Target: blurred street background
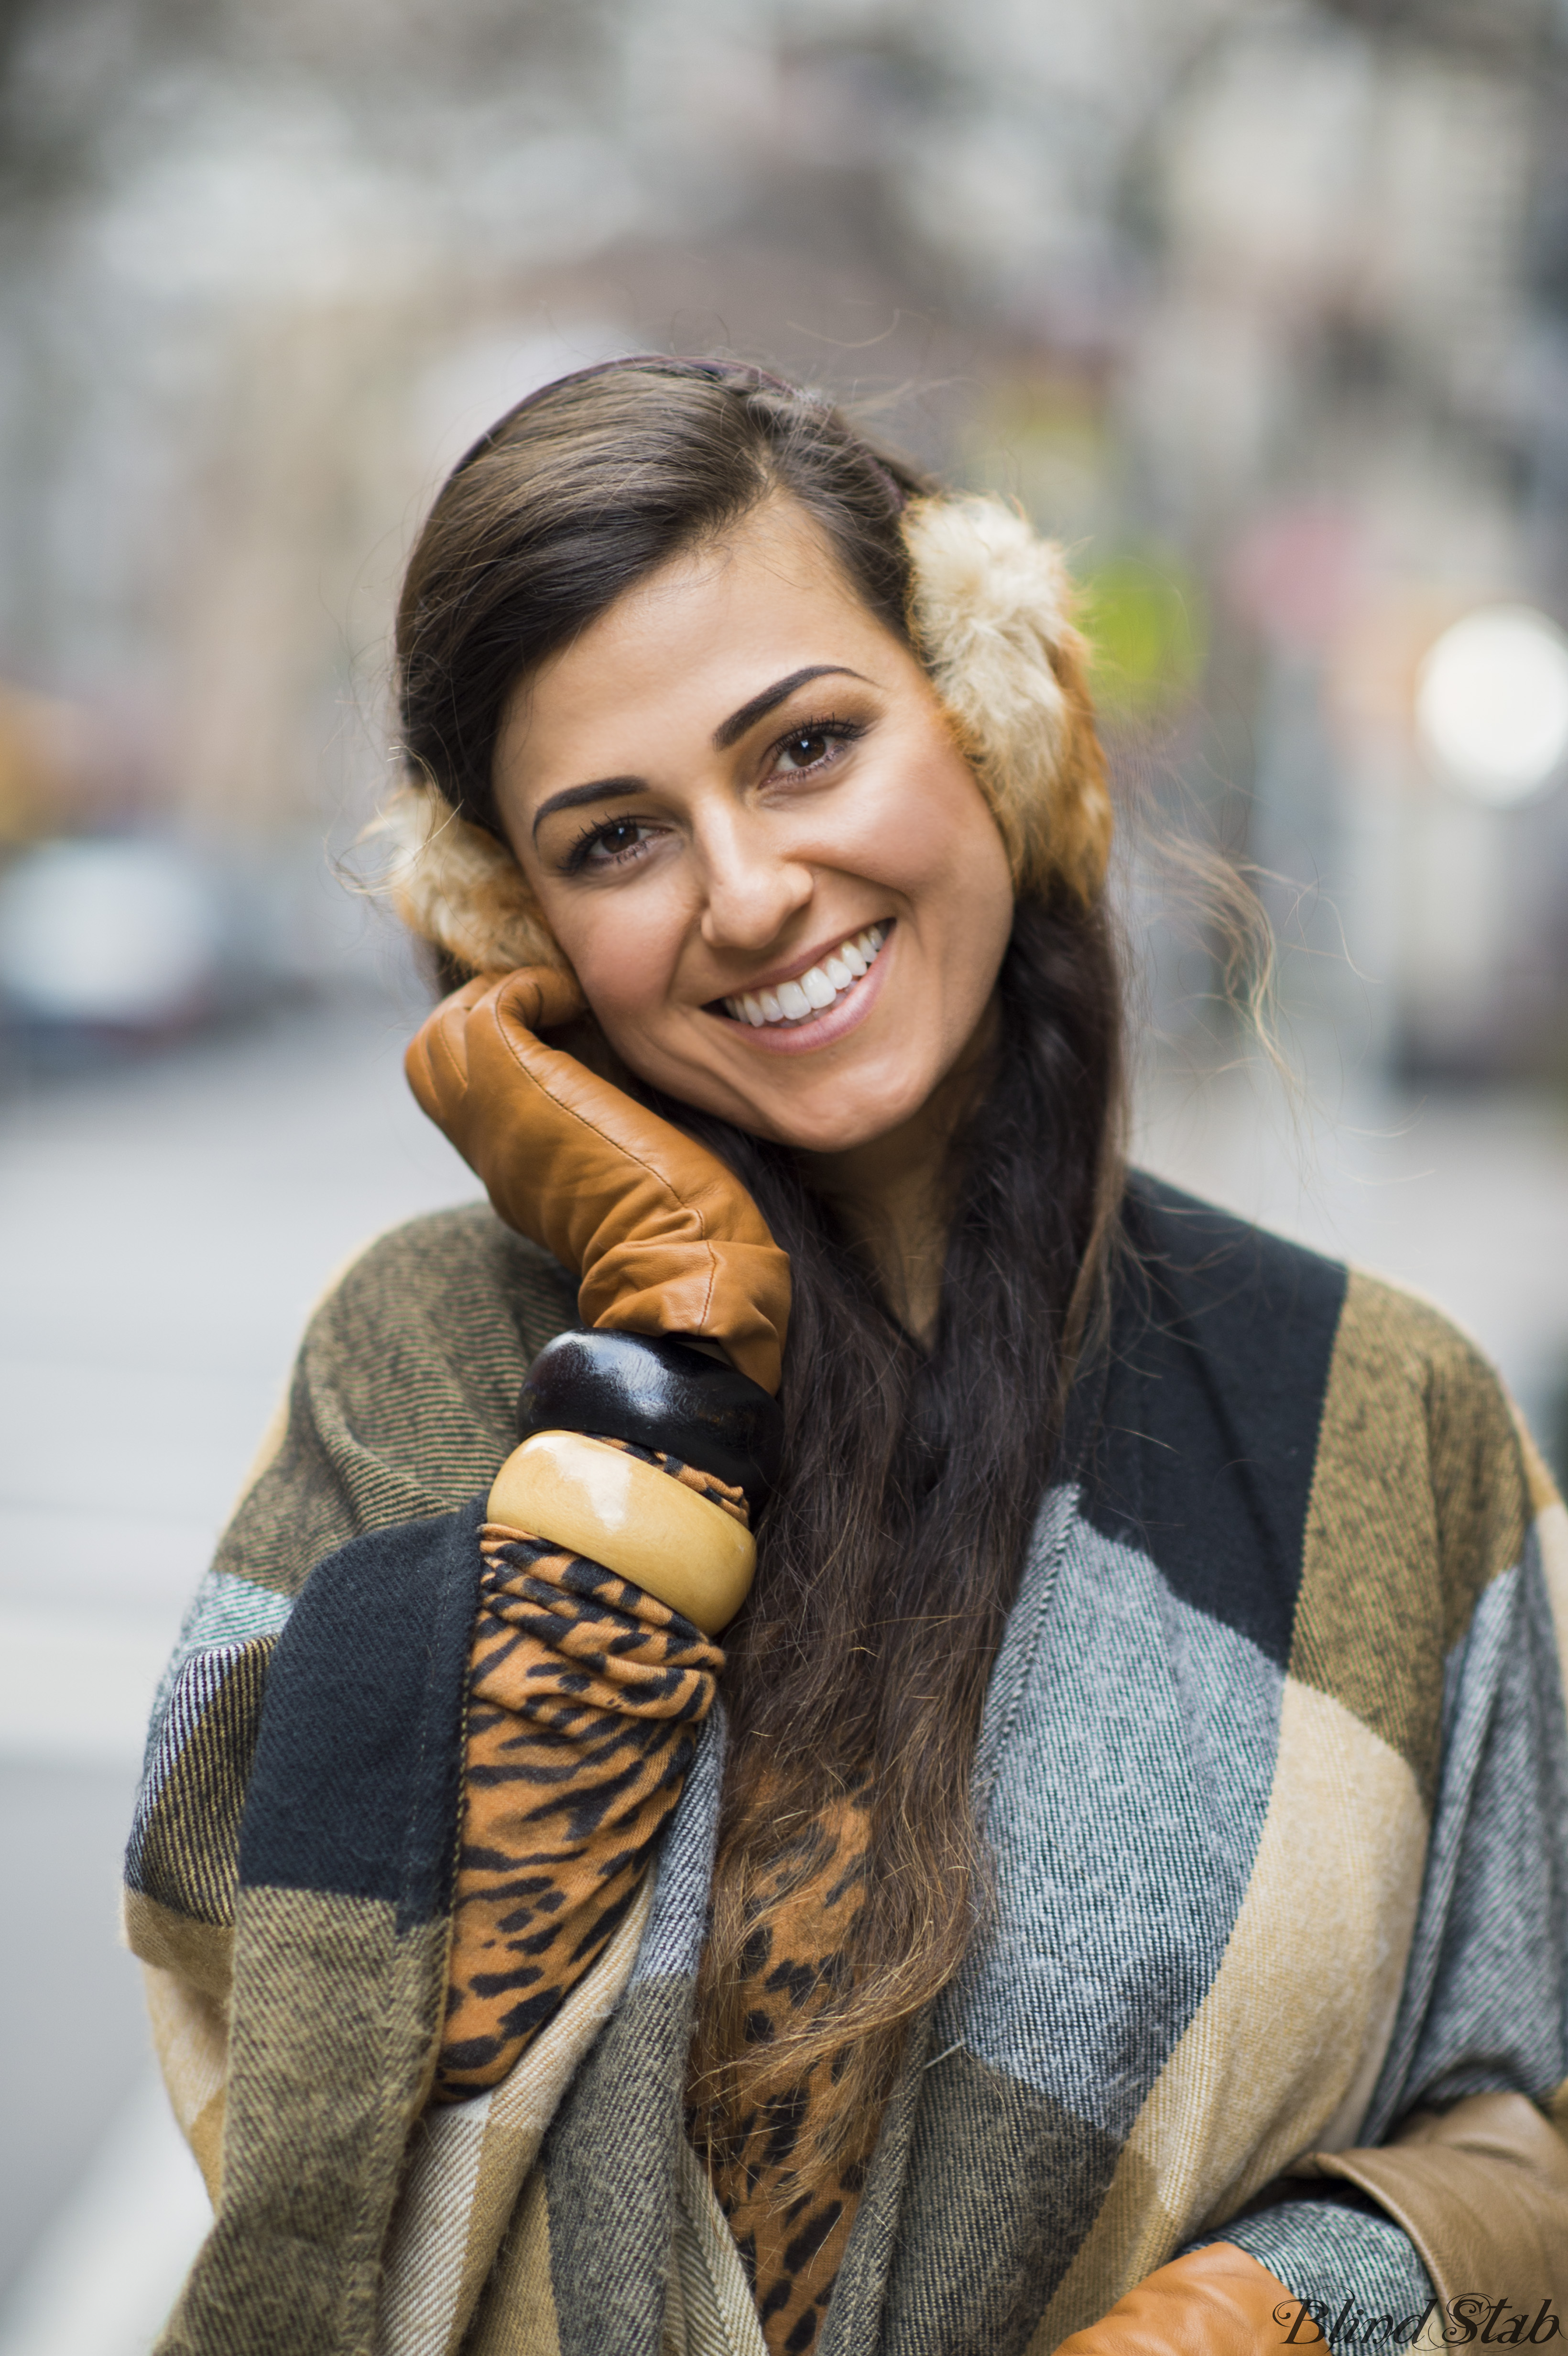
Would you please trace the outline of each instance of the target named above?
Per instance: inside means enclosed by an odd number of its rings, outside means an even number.
[[[921,460],[1013,497],[1072,549],[1129,827],[1121,884],[1138,962],[1140,1153],[1172,1177],[1430,1293],[1490,1350],[1563,1472],[1568,1408],[1568,0],[0,0],[0,1812],[6,1938],[0,2007],[0,2356],[125,2356],[147,2347],[202,2227],[205,2201],[149,2079],[135,1969],[115,1945],[115,1881],[151,1687],[319,1288],[375,1229],[475,1189],[402,1089],[400,1051],[427,1001],[404,947],[357,884],[375,866],[360,838],[391,776],[385,637],[400,563],[440,476],[501,409],[550,376],[623,349],[738,352],[831,390]],[[1183,836],[1251,866],[1278,937],[1282,1076],[1249,1038],[1213,928],[1184,882]]]

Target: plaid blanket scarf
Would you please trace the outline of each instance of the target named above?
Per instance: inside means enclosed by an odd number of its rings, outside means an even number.
[[[1491,1373],[1435,1311],[1142,1180],[1129,1193],[1118,1311],[1072,1470],[1045,1494],[991,1686],[976,1764],[996,1874],[995,1906],[964,1974],[919,2025],[886,2118],[824,2329],[824,2356],[1043,2356],[1155,2266],[1221,2225],[1306,2299],[1351,2305],[1412,2339],[1434,2286],[1416,2241],[1371,2200],[1324,2198],[1336,2154],[1379,2146],[1409,2114],[1493,2090],[1568,2115],[1568,1740],[1561,1663],[1568,1633],[1565,1520]],[[529,1357],[574,1318],[571,1281],[480,1206],[417,1221],[371,1247],[315,1315],[282,1419],[192,1609],[157,1704],[127,1866],[125,1908],[175,2106],[214,2191],[216,2221],[159,2346],[169,2356],[759,2356],[761,2333],[737,2251],[682,2129],[682,2093],[724,1751],[716,1708],[650,1881],[611,1948],[504,2083],[471,2103],[427,2108],[443,1998],[482,1497],[511,1444],[514,1394]]]

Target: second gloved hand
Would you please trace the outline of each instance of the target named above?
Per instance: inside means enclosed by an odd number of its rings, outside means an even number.
[[[1233,2244],[1219,2242],[1169,2262],[1136,2285],[1100,2320],[1060,2343],[1055,2356],[1257,2356],[1281,2346],[1299,2309],[1295,2296],[1266,2266]]]

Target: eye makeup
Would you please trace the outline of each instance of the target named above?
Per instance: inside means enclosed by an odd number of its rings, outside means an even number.
[[[617,833],[646,829],[651,821],[638,817],[623,816],[602,820],[581,830],[556,864],[560,873],[569,877],[576,877],[587,869],[594,846],[607,841]],[[638,856],[642,847],[640,841],[629,843],[618,851],[611,852],[602,865],[606,868],[627,864]]]
[[[842,752],[867,734],[869,723],[827,714],[806,719],[781,734],[769,747],[763,783],[812,778],[834,766]],[[553,863],[563,877],[577,878],[588,873],[605,873],[630,864],[642,855],[646,831],[658,824],[654,818],[628,814],[603,819],[584,826]],[[819,742],[827,748],[815,758],[790,769],[780,764],[792,748],[807,746]],[[630,835],[641,829],[644,840],[629,841],[600,860],[594,856],[596,846],[608,846],[617,835]]]
[[[778,758],[792,747],[819,740],[832,746],[847,746],[866,735],[868,723],[826,716],[795,725],[777,738],[770,749],[770,776],[778,775]],[[788,776],[809,776],[829,765],[834,755],[830,751],[795,769],[782,772]]]

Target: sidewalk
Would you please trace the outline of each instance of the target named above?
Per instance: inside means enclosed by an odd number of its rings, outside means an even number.
[[[473,1179],[407,1096],[400,1057],[417,1009],[368,995],[283,1014],[267,1025],[107,1076],[54,1086],[0,1105],[0,1867],[16,1924],[0,1972],[0,2071],[7,2126],[0,2154],[0,2350],[59,2348],[60,2356],[126,2356],[138,2344],[124,2301],[93,2308],[88,2276],[122,2245],[112,2218],[116,2151],[145,2282],[177,2281],[195,2224],[188,2201],[166,2209],[171,2247],[160,2274],[153,2182],[177,2182],[186,2160],[158,2103],[140,2092],[148,2062],[137,1972],[116,1941],[118,1873],[153,1687],[282,1384],[310,1304],[340,1262],[379,1228],[475,1192]],[[53,2219],[77,2252],[85,2306],[59,2319],[68,2340],[37,2339],[40,2286],[64,2280],[39,2238]],[[84,2174],[106,2133],[105,2174]]]

